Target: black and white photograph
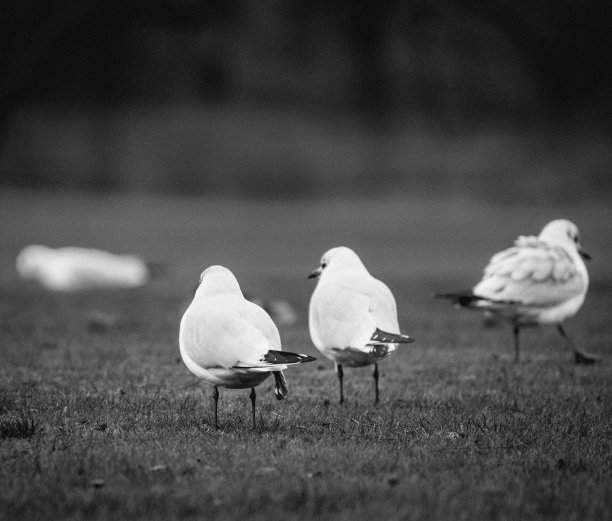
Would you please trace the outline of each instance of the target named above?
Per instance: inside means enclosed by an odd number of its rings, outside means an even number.
[[[3,1],[0,45],[0,520],[109,521],[127,520],[302,521],[600,521],[612,518],[612,3],[607,0],[490,0],[342,1],[96,0]]]

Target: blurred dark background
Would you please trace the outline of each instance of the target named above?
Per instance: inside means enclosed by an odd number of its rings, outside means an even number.
[[[609,198],[612,193],[612,3],[608,1],[520,0],[336,1],[303,0],[263,1],[126,0],[36,1],[4,2],[0,26],[0,186],[275,197],[359,196],[405,193],[433,196],[464,195],[499,201],[558,202]]]

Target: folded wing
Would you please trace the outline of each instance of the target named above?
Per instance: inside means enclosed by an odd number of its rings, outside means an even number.
[[[308,355],[275,350],[270,350],[256,363],[238,361],[233,367],[240,368],[244,368],[265,369],[270,370],[280,366],[297,365],[295,364],[310,362],[316,360],[316,358]]]
[[[534,237],[519,237],[514,246],[495,255],[485,269],[483,278],[474,288],[472,293],[475,298],[484,298],[495,302],[547,307],[557,305],[575,296],[583,290],[585,282],[580,275],[571,257],[561,248],[549,245]]]

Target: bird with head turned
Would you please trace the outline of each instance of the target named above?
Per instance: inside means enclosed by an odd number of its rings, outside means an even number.
[[[441,298],[447,298],[460,307],[483,311],[500,317],[512,324],[514,336],[515,361],[519,361],[519,334],[521,328],[542,325],[556,325],[560,335],[572,346],[575,363],[594,363],[599,357],[582,352],[568,336],[562,324],[577,313],[585,299],[589,284],[589,277],[584,261],[591,257],[582,249],[578,227],[568,219],[557,219],[546,224],[538,236],[520,236],[513,246],[494,255],[485,268],[482,279],[468,292],[436,294]]]
[[[386,284],[371,275],[357,254],[348,247],[341,246],[330,249],[322,256],[319,267],[308,276],[319,280],[311,298],[309,308],[309,329],[312,341],[319,351],[334,362],[340,385],[340,404],[344,401],[343,379],[344,373],[343,366],[354,367],[374,365],[375,402],[379,402],[379,379],[378,362],[393,353],[399,344],[415,342],[412,337],[400,333],[395,298]]]

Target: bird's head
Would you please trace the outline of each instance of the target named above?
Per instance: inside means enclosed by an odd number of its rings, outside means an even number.
[[[580,234],[577,226],[572,222],[566,219],[558,219],[550,222],[543,228],[539,236],[542,241],[561,246],[571,251],[576,251],[583,259],[590,260],[590,255],[583,250],[580,241]]]
[[[334,272],[357,268],[365,270],[365,267],[356,253],[348,247],[341,246],[330,249],[322,256],[319,267],[309,274],[308,278],[318,278],[325,272]]]
[[[240,287],[236,278],[230,270],[222,266],[215,265],[207,268],[201,273],[198,287],[196,290],[196,296],[201,295],[207,295],[209,296],[224,293],[229,293],[242,295]]]

